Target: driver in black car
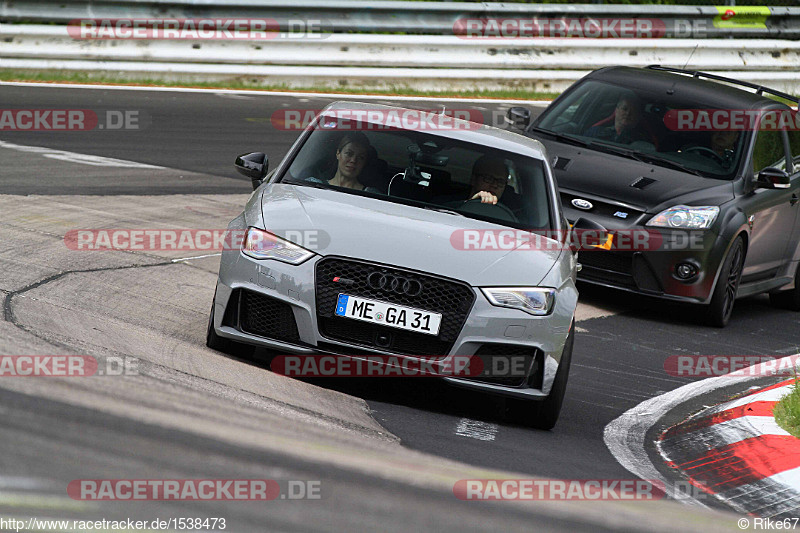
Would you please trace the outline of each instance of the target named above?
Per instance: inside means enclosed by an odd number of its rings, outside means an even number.
[[[496,204],[500,201],[513,212],[518,212],[521,208],[521,202],[517,194],[512,190],[506,191],[509,178],[509,172],[504,160],[500,158],[484,155],[475,162],[472,172],[470,196],[467,200],[478,200],[482,203]]]
[[[738,139],[739,133],[738,131],[725,130],[716,130],[711,134],[710,141],[710,147],[716,154],[725,160],[729,159],[733,150],[735,149],[735,144]]]
[[[690,153],[694,152],[700,155],[715,161],[724,167],[728,167],[733,163],[734,153],[739,136],[739,132],[734,130],[715,130],[711,134],[707,141],[708,146],[696,145],[693,143],[683,147],[678,151]]]
[[[630,144],[637,141],[653,142],[652,138],[643,127],[643,103],[635,95],[626,93],[619,98],[615,109],[613,123],[608,125],[596,125],[588,129],[583,135],[622,144]]]

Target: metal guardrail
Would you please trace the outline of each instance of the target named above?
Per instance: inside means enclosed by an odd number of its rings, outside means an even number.
[[[291,20],[320,19],[332,32],[391,33],[452,35],[457,21],[468,18],[506,18],[545,19],[568,18],[599,19],[610,18],[629,19],[645,17],[663,22],[666,38],[763,38],[800,39],[800,7],[770,7],[762,14],[760,8],[734,7],[720,9],[734,13],[723,16],[718,8],[711,6],[699,6],[560,4],[520,4],[452,2],[425,2],[350,0],[236,0],[213,2],[206,0],[0,0],[0,21],[63,23],[80,18],[120,18],[127,17],[150,18],[175,17],[181,18],[212,17],[273,18],[280,22],[282,30],[287,30]],[[750,23],[737,22],[751,14]]]
[[[446,91],[451,93],[459,91],[522,89],[542,93],[561,93],[590,70],[433,69],[407,68],[341,67],[186,63],[28,59],[5,59],[1,62],[5,68],[16,70],[49,71],[76,71],[118,80],[162,80],[190,84],[196,82],[214,82],[225,83],[246,80],[252,83],[289,88],[323,88],[341,91],[351,88],[395,90],[405,88],[431,92]],[[751,71],[714,71],[719,75],[744,80],[792,94],[800,94],[800,77],[797,72]]]
[[[62,26],[0,24],[0,57],[13,58],[115,61],[143,61],[256,65],[285,65],[442,68],[497,69],[562,69],[591,70],[598,65],[615,64],[642,66],[653,64],[677,65],[700,70],[795,71],[800,63],[800,41],[766,40],[710,40],[702,41],[679,39],[559,39],[464,39],[457,36],[336,34],[316,39],[307,38],[258,40],[142,40],[138,39],[94,40],[74,40]]]
[[[119,78],[155,78],[185,81],[225,81],[246,79],[272,85],[339,88],[354,86],[381,88],[408,87],[431,90],[524,88],[542,92],[559,92],[597,66],[616,64],[635,66],[659,64],[711,71],[799,94],[800,90],[800,8],[751,8],[762,14],[749,18],[749,24],[721,22],[719,8],[703,6],[570,5],[338,0],[232,0],[224,4],[208,0],[98,0],[74,1],[0,0],[0,68],[87,71]],[[313,20],[322,33],[269,39],[74,39],[65,23],[78,19],[141,19],[275,19],[286,32],[294,23]],[[452,33],[457,20],[468,18],[538,18],[662,20],[666,38],[637,39],[555,38],[466,38]],[[738,17],[750,8],[736,8]]]

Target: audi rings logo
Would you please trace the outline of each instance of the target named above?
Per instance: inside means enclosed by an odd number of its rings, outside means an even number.
[[[379,272],[373,272],[367,278],[367,283],[370,288],[388,291],[398,294],[404,294],[411,297],[419,295],[422,291],[423,287],[420,281],[413,279],[409,279]]]

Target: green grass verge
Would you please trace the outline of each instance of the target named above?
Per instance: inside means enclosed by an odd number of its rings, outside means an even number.
[[[389,89],[376,89],[365,87],[330,88],[322,87],[291,87],[279,84],[262,84],[255,80],[236,80],[221,82],[205,82],[167,81],[159,79],[133,76],[122,78],[85,72],[61,71],[28,71],[0,69],[0,81],[7,81],[96,84],[153,86],[166,87],[189,87],[202,88],[302,92],[315,92],[341,94],[368,94],[392,96],[453,97],[470,98],[493,98],[523,100],[553,100],[559,93],[544,93],[521,89],[493,90],[453,91],[445,92],[416,90],[408,87],[393,87]]]
[[[786,395],[776,404],[773,410],[773,414],[778,425],[792,435],[796,437],[800,438],[800,376],[795,375],[795,384],[791,387],[791,391]]]

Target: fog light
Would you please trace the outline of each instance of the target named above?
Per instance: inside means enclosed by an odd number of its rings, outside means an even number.
[[[690,263],[684,262],[676,265],[675,271],[678,278],[682,280],[687,280],[692,278],[697,275],[698,271],[697,267]]]

